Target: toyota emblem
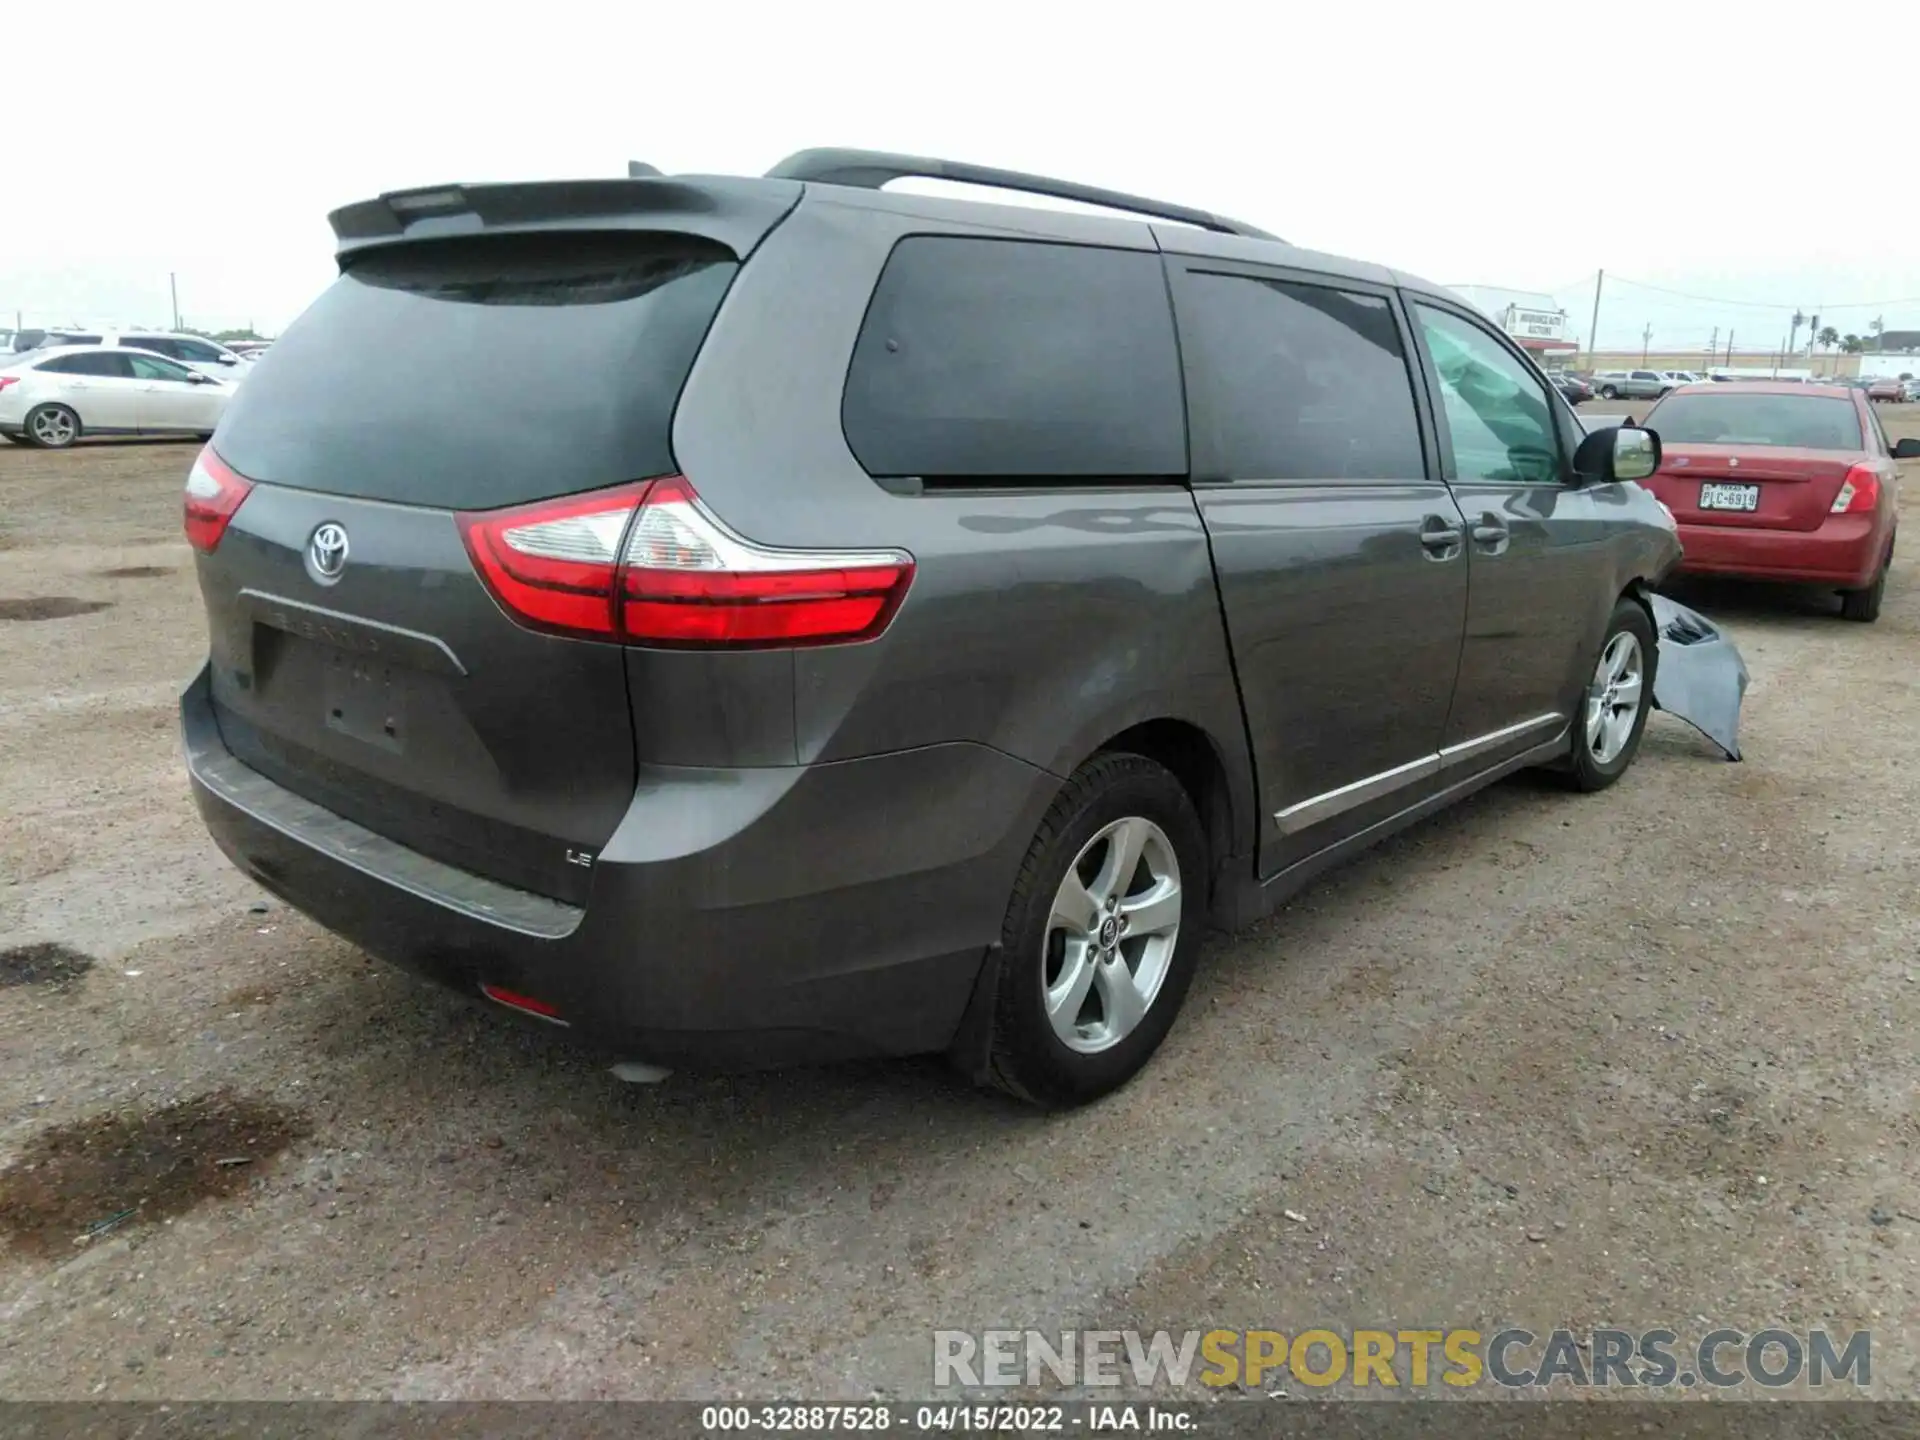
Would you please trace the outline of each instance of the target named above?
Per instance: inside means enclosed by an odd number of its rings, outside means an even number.
[[[313,576],[322,583],[330,584],[338,580],[342,573],[349,553],[348,536],[343,526],[335,522],[326,522],[315,529],[308,545],[308,563]]]

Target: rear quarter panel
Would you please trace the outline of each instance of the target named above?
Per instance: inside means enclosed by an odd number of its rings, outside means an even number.
[[[912,233],[1031,237],[1013,209],[928,205],[924,214],[862,202],[859,193],[815,189],[760,247],[737,280],[691,373],[674,426],[675,458],[708,504],[743,535],[772,546],[899,547],[914,554],[918,572],[902,610],[880,641],[794,652],[792,677],[793,759],[802,765],[957,741],[990,746],[1045,770],[1053,786],[1113,734],[1151,718],[1183,719],[1208,735],[1227,772],[1237,831],[1251,833],[1252,787],[1240,708],[1219,611],[1205,527],[1184,484],[1125,484],[896,493],[873,480],[850,453],[840,422],[845,376],[872,289],[896,241]],[[1044,233],[1057,234],[1063,221],[1093,243],[1150,251],[1151,232],[1131,222],[1046,215]]]

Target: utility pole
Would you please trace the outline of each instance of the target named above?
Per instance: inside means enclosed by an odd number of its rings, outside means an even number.
[[[1726,364],[1731,367],[1734,354],[1734,330],[1730,327],[1728,343],[1726,351]]]
[[[1648,358],[1652,328],[1649,321],[1643,331],[1643,348],[1642,363],[1643,369],[1648,363]]]
[[[1597,272],[1595,296],[1589,335],[1588,358],[1588,369],[1595,369],[1598,335],[1598,318],[1600,311],[1601,296],[1604,283],[1604,269]]]
[[[1797,307],[1791,319],[1790,333],[1786,343],[1783,347],[1783,357],[1793,353],[1794,339],[1801,325],[1805,323],[1807,318]]]
[[[1707,354],[1707,363],[1711,366],[1717,352],[1718,344],[1718,327],[1715,325]]]
[[[169,279],[172,304],[172,329],[177,333],[180,328],[180,316],[178,303],[176,274],[170,272]]]

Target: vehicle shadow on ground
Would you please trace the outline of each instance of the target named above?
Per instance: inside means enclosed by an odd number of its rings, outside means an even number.
[[[1668,581],[1661,592],[1713,620],[1722,619],[1733,622],[1768,621],[1824,621],[1841,630],[1838,595],[1831,587],[1806,586],[1690,576]],[[1797,630],[1810,627],[1796,625],[1790,628]]]

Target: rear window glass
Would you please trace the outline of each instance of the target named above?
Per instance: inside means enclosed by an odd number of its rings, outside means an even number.
[[[923,236],[900,241],[880,278],[851,360],[842,409],[846,440],[865,469],[877,476],[1026,479],[1185,476],[1187,464],[1182,392],[1171,310],[1157,254],[963,237]]]
[[[1645,423],[1668,444],[1733,444],[1855,451],[1862,449],[1862,431],[1853,400],[1815,395],[1788,395],[1717,390],[1674,394],[1650,411]]]
[[[273,363],[251,374],[226,411],[216,444],[230,464],[253,479],[343,495],[440,508],[486,509],[586,490],[672,471],[671,422],[681,388],[738,265],[731,253],[704,241],[675,235],[489,236],[393,246],[359,256],[273,346]]]

